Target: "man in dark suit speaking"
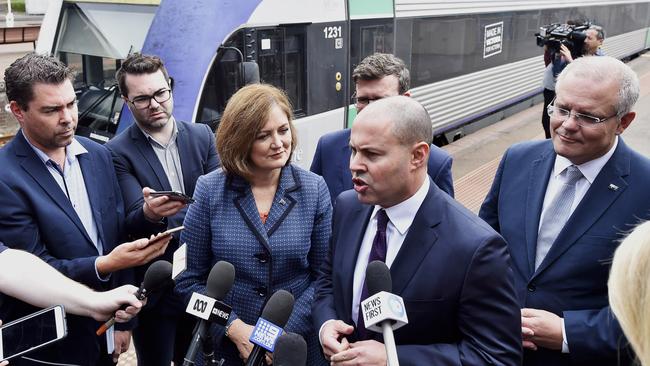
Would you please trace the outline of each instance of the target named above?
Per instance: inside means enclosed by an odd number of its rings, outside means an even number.
[[[639,95],[639,81],[633,70],[615,58],[590,56],[577,59],[568,65],[558,78],[555,101],[548,107],[552,134],[552,140],[529,142],[513,146],[504,154],[491,189],[478,214],[506,239],[511,253],[517,293],[522,312],[522,334],[525,348],[524,365],[625,365],[630,363],[626,351],[620,349],[627,343],[608,306],[607,280],[612,256],[623,235],[641,220],[650,218],[649,201],[650,161],[627,147],[619,136],[636,117],[632,109]]]
[[[371,103],[386,97],[401,95],[410,96],[410,74],[403,61],[391,54],[375,53],[363,59],[355,68],[353,72],[353,79],[355,83],[355,92],[352,99],[358,114]],[[349,146],[350,134],[350,128],[326,134],[319,139],[310,169],[314,173],[322,176],[325,180],[333,203],[340,193],[353,187],[351,174],[348,168],[351,150]],[[454,193],[451,173],[452,159],[447,152],[431,144],[429,152],[428,173],[438,187],[453,197]]]
[[[393,292],[404,299],[409,324],[394,331],[400,365],[519,365],[521,361],[520,322],[506,244],[498,234],[436,186],[427,174],[427,162],[432,134],[431,122],[426,111],[420,104],[408,97],[394,96],[375,102],[360,113],[351,131],[350,146],[352,153],[349,164],[355,189],[344,192],[337,199],[334,213],[330,253],[320,272],[312,312],[325,356],[335,365],[386,365],[386,353],[381,337],[363,332],[364,324],[359,318],[359,304],[364,298],[365,271],[369,261],[382,260],[389,266],[393,282]]]

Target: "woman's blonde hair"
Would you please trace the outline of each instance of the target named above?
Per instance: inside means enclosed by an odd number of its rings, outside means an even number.
[[[257,135],[269,118],[272,108],[277,105],[288,118],[292,138],[291,147],[292,154],[297,144],[297,135],[292,122],[293,117],[292,108],[287,96],[283,91],[273,86],[265,84],[252,84],[242,88],[231,97],[226,106],[217,131],[216,138],[217,148],[224,171],[229,175],[237,175],[247,179],[251,178],[253,169],[250,157],[250,152]],[[287,164],[292,160],[288,159]]]
[[[610,305],[624,332],[642,365],[650,366],[650,221],[641,224],[634,229],[620,245],[616,251],[613,260],[608,283]]]

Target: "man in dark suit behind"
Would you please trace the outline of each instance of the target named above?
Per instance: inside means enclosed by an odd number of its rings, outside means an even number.
[[[403,61],[391,54],[376,53],[365,58],[354,68],[353,75],[356,89],[352,99],[358,114],[371,103],[382,98],[399,95],[410,96],[410,74]],[[333,204],[340,193],[353,187],[351,174],[349,169],[350,149],[349,145],[350,135],[350,128],[326,134],[319,139],[310,169],[314,173],[321,175],[325,179]],[[451,170],[452,158],[448,153],[432,144],[429,151],[428,173],[438,187],[453,197],[454,193]]]
[[[52,57],[34,54],[28,54],[14,62],[4,73],[10,108],[22,128],[0,153],[0,240],[13,248],[25,250],[39,257],[68,277],[96,290],[108,290],[119,284],[132,281],[129,268],[142,265],[164,252],[169,239],[150,245],[147,239],[119,244],[123,238],[124,218],[123,203],[109,151],[105,147],[74,134],[78,121],[75,91],[72,85],[72,73],[64,64]],[[95,332],[101,324],[92,319],[69,314],[67,318],[68,336],[61,341],[30,354],[31,358],[48,362],[84,365],[111,364],[109,353],[115,344],[115,357],[127,349],[130,332],[106,332],[109,338],[96,336]],[[13,320],[37,310],[25,303],[5,296],[0,306],[0,317],[5,321]],[[14,365],[30,364],[26,359],[11,360]]]
[[[169,76],[159,57],[135,53],[124,60],[116,76],[122,96],[135,119],[135,123],[107,144],[112,153],[119,183],[125,200],[128,234],[135,237],[152,234],[151,227],[140,223],[152,222],[159,223],[158,231],[183,225],[187,205],[182,202],[171,200],[169,196],[155,197],[149,195],[153,191],[176,191],[192,196],[198,177],[216,169],[219,165],[213,133],[207,125],[190,123],[175,120],[173,116],[173,95]],[[185,307],[180,298],[170,289],[161,296],[150,299],[148,305],[141,313],[133,335],[139,365],[169,365],[172,360],[180,364],[187,349],[195,321],[184,312]],[[171,261],[174,252],[178,247],[178,240],[173,239],[162,258]],[[136,270],[137,281],[142,281],[147,265]]]
[[[432,134],[429,116],[421,105],[409,97],[395,96],[377,101],[360,113],[351,131],[350,143],[352,155],[349,163],[355,190],[345,191],[337,199],[334,213],[330,253],[319,274],[312,312],[325,356],[335,365],[386,365],[386,352],[380,335],[368,336],[359,317],[359,303],[363,298],[366,266],[370,260],[382,260],[389,266],[393,282],[393,292],[404,299],[409,324],[394,331],[400,365],[519,365],[521,361],[520,321],[506,244],[497,233],[436,186],[427,174],[427,162]]]
[[[609,308],[607,282],[610,262],[622,236],[641,220],[650,218],[649,201],[650,161],[627,147],[619,136],[636,117],[632,109],[639,95],[639,83],[634,71],[615,58],[590,56],[577,59],[567,66],[558,78],[555,101],[548,108],[553,140],[528,142],[510,147],[503,157],[492,187],[478,214],[507,240],[512,258],[518,300],[522,310],[522,332],[524,351],[524,365],[624,365],[630,363],[625,339]]]

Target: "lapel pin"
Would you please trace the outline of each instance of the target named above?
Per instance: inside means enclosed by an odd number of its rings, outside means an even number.
[[[280,199],[279,203],[283,205],[287,204],[286,203],[284,199]]]
[[[608,189],[614,191],[616,191],[620,188],[617,185],[613,184],[609,184]]]

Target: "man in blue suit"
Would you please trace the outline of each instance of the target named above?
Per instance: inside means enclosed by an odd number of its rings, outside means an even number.
[[[492,187],[478,214],[506,239],[512,256],[518,300],[522,310],[522,331],[525,365],[616,365],[630,363],[625,339],[609,308],[607,282],[610,262],[622,236],[639,222],[650,218],[649,201],[650,161],[627,147],[619,136],[635,118],[632,108],[639,95],[639,83],[634,71],[613,57],[581,57],[567,66],[558,79],[555,100],[548,108],[553,135],[552,140],[528,142],[510,147],[503,156]]]
[[[137,224],[144,222],[158,222],[162,230],[183,225],[187,204],[172,200],[170,196],[154,197],[149,194],[153,191],[176,191],[192,197],[198,177],[216,169],[219,164],[213,133],[207,125],[190,123],[175,120],[172,114],[173,102],[170,79],[162,60],[156,56],[144,55],[136,53],[125,59],[116,75],[122,96],[135,119],[135,123],[108,143],[107,147],[111,150],[119,183],[125,200],[128,234],[133,237],[148,236],[156,231],[141,231],[148,228]],[[133,335],[139,365],[169,365],[173,360],[180,365],[189,344],[195,319],[184,313],[185,306],[171,288],[160,297],[152,298],[140,315]],[[171,261],[174,252],[178,247],[178,240],[173,239],[162,258]],[[136,279],[141,281],[148,266],[142,266],[136,270]]]
[[[365,271],[369,260],[383,260],[390,269],[393,285],[392,292],[404,298],[409,323],[394,333],[400,365],[519,365],[521,361],[520,319],[506,244],[496,232],[436,186],[427,174],[427,162],[432,134],[430,119],[425,109],[413,99],[402,96],[393,96],[374,103],[359,114],[351,132],[350,144],[352,151],[350,166],[354,188],[341,194],[337,199],[334,212],[330,253],[319,274],[312,311],[315,328],[320,330],[319,335],[324,354],[334,365],[386,365],[386,352],[380,336],[366,333],[359,314],[359,304],[364,298]]]
[[[353,72],[353,78],[356,90],[353,96],[353,100],[358,114],[372,102],[386,97],[400,95],[410,96],[410,74],[403,61],[391,54],[376,53],[365,58],[356,67]],[[319,139],[310,169],[314,173],[322,176],[325,180],[333,203],[338,195],[344,191],[353,188],[352,177],[349,169],[350,151],[349,143],[351,130],[345,129],[324,135]],[[452,160],[450,154],[432,144],[429,151],[428,172],[436,185],[451,196],[454,196],[451,168]]]
[[[144,264],[163,253],[169,240],[149,245],[147,238],[118,245],[122,239],[124,208],[109,150],[87,139],[74,136],[78,118],[75,92],[72,85],[72,72],[61,62],[49,56],[29,54],[14,62],[5,72],[6,88],[11,110],[22,128],[4,149],[0,150],[0,239],[12,248],[21,249],[36,255],[70,278],[96,290],[110,289],[121,283],[132,281],[131,271],[118,271]],[[94,334],[100,324],[93,319],[76,316],[67,316],[68,335],[64,340],[31,354],[32,358],[49,362],[84,365],[111,364],[109,354],[116,345],[116,357],[125,345],[124,332],[115,332],[115,343],[110,330],[108,340]],[[36,309],[14,298],[5,298],[0,309],[0,317],[7,322],[32,312]],[[11,362],[17,364],[29,363],[22,359]]]

